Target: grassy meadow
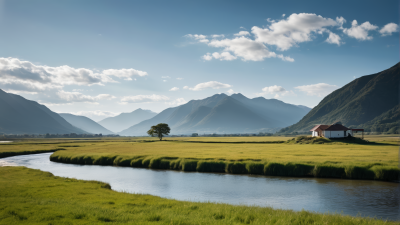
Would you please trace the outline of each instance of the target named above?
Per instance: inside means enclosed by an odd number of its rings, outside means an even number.
[[[335,214],[324,214],[302,211],[298,212],[290,210],[276,210],[266,207],[235,206],[224,204],[188,202],[172,200],[148,195],[122,193],[110,190],[110,185],[95,181],[86,181],[53,176],[51,173],[20,167],[0,167],[0,224],[109,224],[235,224],[400,224],[400,223],[367,218],[354,217]]]
[[[239,137],[235,143],[232,137],[217,137],[212,141],[208,138],[199,138],[167,138],[167,141],[158,141],[152,138],[109,142],[78,143],[70,147],[59,145],[67,151],[57,151],[50,157],[52,161],[68,163],[124,166],[204,172],[223,172],[237,174],[253,174],[279,176],[292,176],[303,177],[307,176],[357,179],[398,180],[400,173],[398,166],[398,154],[399,148],[396,140],[385,138],[380,142],[350,143],[325,140],[319,144],[287,143],[275,143],[273,142],[292,139],[289,137],[248,137],[248,141],[243,141],[247,137]]]

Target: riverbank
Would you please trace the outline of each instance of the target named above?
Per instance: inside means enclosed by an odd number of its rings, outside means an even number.
[[[176,141],[158,141],[152,142],[147,140],[142,142],[113,142],[82,144],[69,148],[65,151],[56,152],[50,156],[50,160],[56,162],[90,165],[107,165],[159,169],[165,169],[189,171],[241,174],[250,174],[276,176],[334,178],[394,181],[399,179],[400,173],[398,166],[398,146],[390,143],[377,143],[359,144],[339,143],[335,142],[326,144],[292,144],[284,143],[280,144],[246,143],[199,143]]]
[[[380,220],[349,216],[312,213],[304,211],[298,212],[287,210],[275,210],[271,208],[240,206],[222,204],[186,202],[173,200],[147,195],[121,193],[110,190],[110,185],[95,181],[86,181],[57,177],[47,172],[20,167],[1,167],[0,172],[0,197],[1,201],[0,210],[0,224],[63,223],[81,224],[111,222],[117,224],[123,223],[140,224],[150,224],[154,223],[171,224],[306,224],[400,224],[399,222],[387,222]]]

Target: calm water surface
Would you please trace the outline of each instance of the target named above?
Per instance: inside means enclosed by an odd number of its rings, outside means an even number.
[[[356,216],[357,215],[393,220],[400,220],[400,184],[386,182],[331,179],[301,178],[291,178],[256,176],[206,173],[156,170],[122,167],[65,164],[52,162],[48,159],[52,153],[39,154],[18,156],[0,159],[0,166],[23,166],[50,172],[57,176],[67,177],[88,180],[96,180],[110,183],[113,190],[134,193],[144,193],[174,199],[204,202],[208,201],[235,204],[267,206],[277,209],[308,210],[308,211],[340,213]]]

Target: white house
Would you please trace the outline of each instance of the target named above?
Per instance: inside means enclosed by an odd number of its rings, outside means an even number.
[[[331,125],[318,125],[311,129],[312,135],[313,137],[317,137],[336,138],[342,138],[350,136],[353,136],[353,132],[364,131],[363,129],[350,129],[340,124],[333,124]]]

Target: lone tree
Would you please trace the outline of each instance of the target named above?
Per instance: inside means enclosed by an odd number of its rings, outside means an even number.
[[[156,125],[151,127],[151,129],[147,131],[148,134],[153,137],[156,136],[160,139],[161,142],[163,135],[168,135],[170,132],[170,126],[169,128],[168,124],[162,123],[160,123]]]

